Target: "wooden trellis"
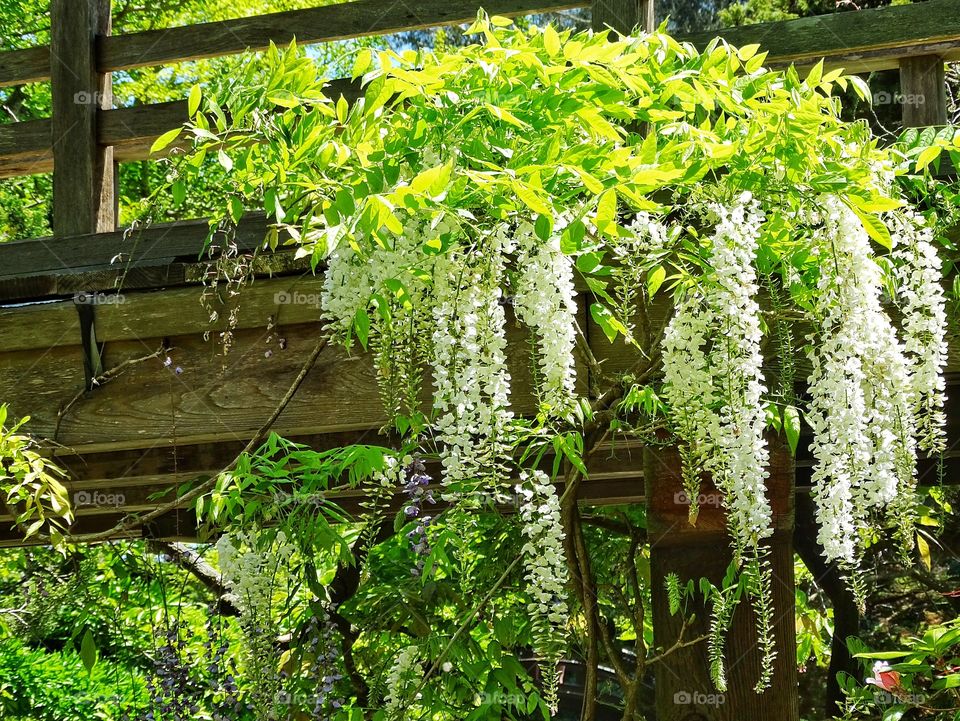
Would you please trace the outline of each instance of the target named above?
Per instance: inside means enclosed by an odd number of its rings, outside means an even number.
[[[257,280],[242,291],[229,354],[203,336],[223,332],[232,306],[212,296],[200,303],[210,263],[200,258],[208,228],[205,221],[179,222],[130,231],[117,229],[116,164],[147,159],[154,139],[188,119],[186,101],[114,108],[110,90],[111,72],[265,48],[271,42],[317,43],[471,21],[481,5],[491,14],[516,15],[589,6],[590,2],[426,0],[393,4],[371,0],[186,27],[110,36],[110,0],[51,0],[51,46],[0,53],[0,87],[49,80],[53,99],[52,118],[0,125],[0,177],[53,172],[53,237],[0,244],[0,398],[15,416],[31,415],[29,428],[70,473],[69,489],[78,503],[75,533],[109,530],[122,518],[174,500],[182,485],[224,467],[254,435],[287,390],[313,348],[319,329],[319,281],[284,251],[261,257]],[[809,66],[824,57],[827,66],[856,72],[900,67],[902,95],[923,100],[904,105],[904,122],[911,126],[946,124],[944,63],[960,57],[960,0],[931,0],[923,3],[732,29],[719,33],[737,45],[757,43],[770,53],[767,64]],[[317,448],[375,439],[383,419],[370,360],[328,347],[275,424],[275,431]],[[654,571],[688,570],[694,547],[697,566],[712,573],[726,567],[726,547],[708,527],[701,534],[676,534],[664,499],[672,496],[678,481],[668,473],[644,472],[641,448],[621,444],[595,455],[579,495],[583,503],[648,503]],[[811,463],[801,455],[796,470],[783,466],[775,566],[786,587],[792,588],[793,485],[803,488]],[[737,684],[752,675],[731,673],[733,703],[708,711],[667,704],[680,679],[657,681],[665,719],[763,719]],[[594,27],[621,30],[654,25],[652,0],[598,0],[592,6]],[[178,509],[116,535],[171,539],[196,537],[190,511]],[[514,329],[510,340],[517,412],[533,410],[522,331]],[[629,367],[629,358],[606,340],[581,308],[581,321],[596,356],[609,372]],[[790,652],[784,651],[776,693],[766,700],[788,721],[797,717]],[[257,249],[266,233],[265,219],[252,215],[241,222],[234,241],[241,252]],[[692,649],[672,662],[687,684],[702,665]],[[357,84],[343,80],[330,83],[330,95],[356,97]],[[1,514],[0,544],[23,543]],[[655,592],[655,616],[669,637],[660,590]],[[777,606],[792,619],[792,594],[779,594]],[[700,33],[687,38],[702,48],[716,33]],[[588,369],[579,367],[583,391],[590,387]],[[951,355],[950,371],[960,372],[960,357]],[[951,473],[960,462],[950,453],[946,464]],[[738,619],[736,629],[751,627],[748,619]],[[210,309],[217,309],[220,320],[210,323]],[[342,498],[349,509],[358,499]]]

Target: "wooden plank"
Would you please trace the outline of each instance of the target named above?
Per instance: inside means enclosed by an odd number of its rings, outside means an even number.
[[[276,306],[275,286],[265,286],[245,317],[257,326],[233,331],[229,353],[225,355],[213,332],[209,342],[197,334],[164,337],[171,327],[157,325],[169,311],[169,305],[141,323],[130,310],[139,307],[146,313],[153,294],[147,294],[128,310],[115,306],[98,306],[97,332],[135,340],[106,341],[104,348],[104,365],[107,369],[155,351],[165,340],[171,347],[172,368],[164,367],[159,359],[131,366],[121,377],[90,392],[64,416],[56,442],[90,451],[150,447],[155,444],[192,443],[249,438],[282,397],[318,339],[320,327],[318,323],[283,325],[288,310],[295,321],[318,313],[317,307]],[[351,355],[337,346],[327,348],[299,392],[276,423],[277,432],[288,435],[378,428],[385,421],[375,373],[369,354]],[[512,322],[508,326],[508,363],[513,386],[512,407],[517,414],[534,411],[527,332]],[[42,437],[54,439],[53,409],[45,408],[31,431]],[[265,327],[271,314],[282,324],[271,332]],[[423,397],[425,408],[430,408],[427,388]],[[174,374],[173,367],[183,368],[181,375]],[[580,376],[585,382],[586,372],[581,368]]]
[[[266,50],[272,42],[282,46],[294,40],[301,44],[321,43],[469,22],[475,19],[478,9],[482,7],[491,15],[515,16],[589,6],[589,1],[535,0],[489,0],[485,2],[440,0],[422,0],[416,3],[385,3],[380,0],[356,0],[352,2],[245,18],[135,33],[105,38],[100,47],[99,68],[107,72],[180,61],[235,54],[250,50]]]
[[[66,301],[8,308],[0,308],[0,337],[2,341],[0,359],[1,364],[9,351],[32,350],[39,356],[51,348],[63,346],[76,345],[80,344],[80,332],[77,311],[72,301]]]
[[[242,290],[239,296],[231,298],[227,293],[218,294],[201,285],[154,292],[125,294],[123,303],[98,306],[96,330],[98,343],[184,335],[208,332],[216,334],[226,330],[231,324],[234,330],[264,328],[270,319],[281,325],[321,322],[320,300],[323,283],[322,276],[308,275],[256,280]],[[211,309],[219,315],[211,321]]]
[[[53,166],[53,157],[51,145],[51,119],[41,119],[14,123],[0,124],[0,178],[11,177],[50,172]]]
[[[50,79],[50,48],[46,46],[38,46],[0,53],[0,88],[17,85],[44,81]]]
[[[792,539],[794,499],[794,464],[783,442],[772,444],[767,494],[773,511],[774,536],[768,540],[768,559],[773,575],[771,591],[774,631],[778,653],[774,663],[773,686],[759,696],[752,690],[758,679],[760,656],[753,613],[748,603],[740,603],[726,637],[726,662],[727,689],[719,698],[710,679],[706,643],[679,648],[665,656],[655,669],[657,717],[666,721],[687,721],[694,718],[709,721],[765,721],[770,718],[798,721],[796,645]],[[650,561],[654,642],[659,648],[670,648],[678,641],[688,641],[708,632],[710,611],[700,601],[691,603],[696,617],[687,627],[682,616],[671,614],[663,578],[675,572],[682,583],[705,576],[719,586],[731,558],[726,529],[726,513],[720,504],[720,494],[708,481],[701,487],[700,516],[695,527],[687,522],[689,503],[683,488],[679,453],[673,447],[646,451],[644,468]]]
[[[655,9],[653,0],[599,0],[591,5],[591,18],[592,28],[599,32],[609,27],[617,33],[625,35],[631,34],[637,28],[649,32],[655,27]]]
[[[900,62],[901,98],[904,127],[944,126],[948,124],[945,72],[945,63],[942,57],[934,55],[905,58]]]
[[[30,415],[30,420],[23,429],[28,434],[50,435],[55,427],[58,410],[84,388],[84,360],[77,329],[71,329],[70,334],[74,339],[74,345],[64,346],[54,346],[39,352],[32,350],[0,353],[0,397],[9,407],[9,417],[20,419]]]
[[[111,107],[112,97],[109,75],[97,74],[95,44],[97,35],[108,35],[110,30],[110,0],[51,0],[51,70],[52,116],[51,131],[54,166],[52,229],[55,236],[114,230],[115,210],[113,159],[112,149],[98,146],[96,139],[97,109]]]
[[[852,12],[839,12],[833,14],[694,33],[680,38],[702,48],[718,35],[737,47],[758,42],[762,49],[769,52],[768,65],[785,66],[792,63],[802,66],[813,65],[823,57],[827,68],[844,68],[847,72],[856,73],[898,68],[901,58],[928,55],[939,55],[945,60],[960,60],[960,14],[956,0],[928,0],[924,2]]]
[[[0,244],[0,281],[75,270],[80,271],[139,268],[181,260],[196,261],[204,248],[209,228],[205,219],[155,225],[130,231],[116,231],[94,234],[69,235],[65,237],[31,239]],[[238,249],[245,252],[261,246],[268,228],[263,217],[253,215],[243,220],[237,229],[236,240]]]

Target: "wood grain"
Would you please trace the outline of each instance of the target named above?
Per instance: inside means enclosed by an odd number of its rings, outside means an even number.
[[[206,23],[177,28],[141,32],[102,39],[99,68],[104,71],[113,71],[186,60],[235,54],[248,50],[265,50],[272,42],[284,46],[294,40],[302,44],[321,43],[473,21],[481,6],[491,15],[513,16],[588,6],[589,2],[537,0],[487,0],[481,3],[462,0],[421,0],[415,3],[385,3],[380,0],[357,0],[351,2],[226,21]]]
[[[54,163],[52,228],[54,236],[111,231],[115,225],[115,210],[113,152],[111,148],[98,145],[96,137],[97,109],[111,107],[112,99],[110,76],[97,73],[95,53],[95,39],[110,33],[110,0],[51,0],[51,49],[50,53],[52,109],[51,134]]]
[[[900,61],[900,84],[903,113],[903,123],[905,127],[943,126],[948,124],[945,73],[945,63],[942,57],[934,55],[906,58]]]
[[[760,660],[754,616],[748,602],[740,603],[726,638],[726,672],[728,688],[722,695],[717,692],[710,679],[706,642],[675,650],[656,665],[656,715],[664,721],[766,721],[772,717],[784,721],[798,721],[795,614],[792,540],[794,497],[793,462],[782,443],[771,443],[771,462],[766,494],[774,513],[775,534],[768,544],[773,579],[771,592],[777,653],[772,687],[759,696],[753,689],[759,676]],[[682,584],[705,576],[715,584],[720,584],[731,558],[725,527],[725,514],[717,502],[700,504],[700,518],[694,527],[687,522],[688,499],[683,491],[679,455],[673,448],[645,450],[644,471],[653,600],[654,641],[658,648],[669,649],[677,640],[691,640],[708,632],[710,609],[696,602],[689,611],[697,617],[681,634],[683,621],[680,615],[670,615],[664,580],[668,574],[676,573]],[[716,490],[707,479],[701,492],[704,499],[719,499]]]

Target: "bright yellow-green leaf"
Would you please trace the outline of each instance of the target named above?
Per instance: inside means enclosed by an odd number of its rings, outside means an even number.
[[[561,52],[561,43],[559,35],[551,25],[547,25],[543,32],[544,47],[550,56],[555,56]]]
[[[847,203],[862,222],[864,229],[873,240],[887,249],[891,249],[893,245],[889,230],[883,222],[875,215],[862,211],[855,204]]]
[[[358,54],[353,65],[351,74],[353,78],[358,78],[368,71],[372,64],[373,54],[369,48],[362,48]]]
[[[165,133],[158,137],[151,146],[150,150],[151,154],[161,151],[170,145],[179,135],[181,131],[181,128],[176,128]]]
[[[612,189],[608,189],[601,194],[598,200],[595,224],[599,232],[613,234],[616,228],[617,210],[617,199],[616,192]]]
[[[939,145],[935,145],[925,148],[919,155],[916,162],[916,171],[918,172],[922,170],[941,155],[942,149]]]
[[[931,570],[932,564],[931,554],[929,544],[922,534],[916,534],[917,546],[921,559],[927,570]]]
[[[192,117],[197,111],[200,104],[202,92],[199,85],[193,85],[190,92],[188,100],[188,116]]]

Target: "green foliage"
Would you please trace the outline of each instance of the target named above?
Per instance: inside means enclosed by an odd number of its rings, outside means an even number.
[[[63,531],[72,521],[72,513],[66,487],[62,483],[65,473],[39,451],[31,438],[17,432],[30,419],[26,418],[7,427],[7,405],[0,405],[0,489],[4,494],[4,502],[15,511],[15,522],[27,538],[42,533],[57,547],[63,540]]]

